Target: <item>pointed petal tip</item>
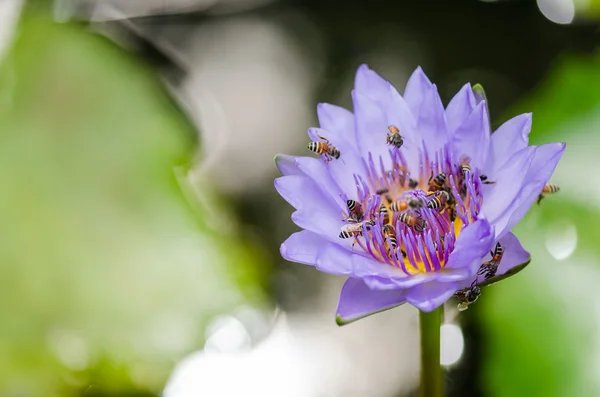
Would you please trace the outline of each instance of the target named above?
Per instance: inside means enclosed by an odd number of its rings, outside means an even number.
[[[287,258],[287,248],[285,244],[286,243],[281,243],[279,251],[280,251],[280,255],[285,259]]]
[[[338,326],[343,326],[349,324],[349,322],[344,321],[340,315],[338,314],[336,314],[335,321]]]

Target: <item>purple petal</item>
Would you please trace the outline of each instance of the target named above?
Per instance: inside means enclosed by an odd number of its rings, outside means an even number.
[[[313,180],[314,182],[321,190],[329,195],[331,200],[335,201],[341,211],[346,208],[346,204],[340,195],[343,191],[332,178],[329,173],[328,168],[323,161],[315,158],[305,157],[298,157],[296,160],[296,164],[300,170],[306,174],[306,176]]]
[[[528,136],[530,132],[532,123],[532,117],[531,113],[527,113],[515,117],[507,121],[498,128],[491,136],[490,166],[485,170],[491,174],[505,163],[512,155],[528,146]]]
[[[354,115],[348,109],[325,103],[320,103],[317,107],[317,112],[319,123],[321,128],[328,131],[329,135],[327,138],[341,147],[346,143],[353,147],[356,151],[356,142],[354,130]]]
[[[300,227],[318,234],[332,241],[337,241],[340,228],[342,224],[341,219],[341,211],[334,203],[334,201],[328,198],[311,179],[305,176],[297,175],[290,175],[277,178],[274,183],[276,189],[281,196],[291,205],[298,210],[292,214],[292,220]]]
[[[289,261],[310,265],[315,265],[320,251],[326,247],[330,242],[322,237],[312,232],[306,230],[302,230],[291,235],[280,247],[280,252],[283,258]]]
[[[409,290],[406,295],[406,301],[416,307],[420,310],[426,312],[431,312],[446,302],[454,293],[458,287],[458,283],[454,282],[444,282],[434,281],[428,283],[419,285]]]
[[[487,254],[492,247],[494,240],[494,230],[486,219],[480,219],[468,225],[462,230],[457,239],[454,249],[448,258],[447,269],[453,269],[464,268],[469,270],[467,274],[469,277],[475,274],[481,263],[481,259]],[[444,277],[444,272],[442,271],[439,281],[452,281],[457,279],[451,275]]]
[[[525,178],[525,184],[516,196],[513,202],[499,218],[495,221],[497,238],[500,238],[510,231],[525,215],[536,200],[541,191],[552,175],[566,147],[565,143],[553,143],[537,147],[537,149]]]
[[[446,119],[448,126],[448,131],[451,136],[461,124],[469,117],[476,105],[475,98],[470,84],[466,83],[461,89],[452,99],[449,103],[446,109]]]
[[[327,138],[333,145],[339,149],[341,154],[339,159],[333,159],[326,164],[320,161],[333,179],[340,190],[350,197],[353,197],[356,193],[356,188],[354,180],[354,175],[363,175],[366,173],[364,163],[362,159],[356,150],[355,146],[355,142],[351,142],[345,137],[340,139],[339,134],[335,134],[320,128],[310,128],[309,135],[314,140],[318,140],[320,135]],[[349,132],[354,140],[354,133],[352,128]]]
[[[321,271],[332,274],[336,274],[350,276],[352,273],[352,265],[351,258],[353,255],[348,248],[344,248],[338,243],[330,243],[321,249],[317,257],[316,268]]]
[[[435,280],[439,278],[439,272],[430,272],[428,273],[420,273],[409,276],[383,277],[381,276],[364,276],[362,279],[369,288],[375,290],[386,290],[411,288],[417,285]]]
[[[453,145],[453,149],[457,159],[465,155],[471,158],[471,165],[482,169],[489,154],[490,140],[490,127],[485,100],[477,105],[473,111],[463,122],[454,133],[452,141]]]
[[[387,122],[388,126],[393,125],[399,128],[401,134],[405,140],[420,144],[422,138],[417,134],[416,125],[416,119],[405,100],[394,87],[390,85],[389,90],[390,91],[388,104],[384,107]]]
[[[388,131],[385,116],[382,110],[374,102],[364,95],[353,90],[352,96],[354,105],[356,136],[361,155],[367,159],[370,152],[376,160],[381,156],[385,161],[389,167],[391,162],[388,152],[388,146],[386,143],[386,136]]]
[[[389,89],[391,85],[388,81],[372,70],[365,64],[362,64],[358,69],[356,74],[354,90],[366,96],[380,107],[380,108],[385,109],[388,105],[391,93]]]
[[[274,159],[276,166],[282,175],[305,175],[301,170],[299,170],[295,162],[296,157],[283,154],[277,154]]]
[[[349,278],[342,288],[339,302],[337,310],[336,321],[340,326],[365,317],[400,305],[405,303],[404,290],[377,291],[370,290],[361,280]]]
[[[536,147],[528,147],[512,155],[510,160],[506,162],[505,166],[498,170],[493,177],[494,183],[489,190],[484,190],[484,198],[481,210],[485,215],[491,224],[496,225],[500,217],[511,207],[516,196],[522,188],[526,175],[535,154]],[[496,227],[496,233],[502,231]]]
[[[352,263],[354,277],[359,278],[379,277],[380,279],[391,280],[395,279],[398,283],[402,280],[406,280],[410,277],[405,274],[402,270],[379,261],[371,257],[367,257],[359,254],[354,254],[351,259]]]
[[[432,84],[419,65],[408,80],[404,94],[404,98],[415,117],[416,118],[419,114],[424,97],[428,94],[432,86]]]
[[[418,130],[430,153],[434,153],[442,147],[446,142],[448,137],[445,111],[436,86],[432,85],[428,91],[424,94],[420,110],[418,114],[417,122]]]

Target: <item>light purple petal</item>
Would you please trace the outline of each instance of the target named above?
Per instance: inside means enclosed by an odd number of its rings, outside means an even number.
[[[452,99],[449,103],[446,109],[446,119],[449,133],[451,136],[461,124],[469,117],[476,105],[475,98],[470,84],[466,83],[461,89]]]
[[[339,134],[335,134],[320,128],[311,128],[308,133],[312,140],[317,140],[319,135],[326,137],[335,147],[339,149],[341,154],[339,159],[333,159],[326,164],[322,163],[339,188],[341,192],[344,192],[347,196],[352,197],[356,195],[356,188],[354,180],[354,175],[362,175],[366,174],[364,162],[358,153],[355,148],[355,143],[349,141],[345,138],[339,138]],[[349,132],[354,135],[353,129]]]
[[[348,248],[342,247],[339,243],[335,242],[336,243],[330,243],[321,249],[317,257],[316,268],[321,271],[332,274],[336,274],[350,276],[352,273],[352,264],[351,260],[352,254]]]
[[[435,85],[432,85],[424,94],[420,110],[418,114],[417,123],[418,130],[426,146],[430,153],[434,153],[442,147],[448,139],[448,135],[446,121],[446,116],[444,108]]]
[[[335,206],[334,201],[329,199],[315,184],[311,179],[305,176],[297,175],[290,175],[277,178],[274,183],[276,189],[281,196],[291,205],[298,210],[292,214],[292,220],[300,227],[318,234],[332,241],[337,241],[339,232],[342,225],[341,218],[341,210]]]
[[[389,89],[391,85],[388,81],[372,70],[365,64],[362,64],[358,69],[355,78],[355,85],[354,87],[355,91],[367,96],[370,100],[377,104],[380,108],[385,109],[388,105],[391,93]]]
[[[535,154],[536,147],[528,147],[512,155],[511,159],[499,170],[495,174],[493,178],[494,184],[488,186],[488,189],[484,190],[484,198],[481,210],[485,215],[491,224],[496,225],[498,220],[513,203],[516,196],[522,188],[526,175]],[[502,231],[496,227],[496,233]]]
[[[532,123],[532,113],[522,114],[511,119],[502,124],[491,136],[491,142],[490,165],[485,171],[489,173],[489,175],[493,175],[495,170],[501,167],[512,155],[528,146],[528,136],[530,132]]]
[[[310,265],[315,265],[317,262],[317,258],[319,253],[326,245],[331,244],[329,241],[314,233],[306,230],[302,230],[291,235],[280,247],[280,252],[283,258],[289,261]]]
[[[404,98],[415,117],[415,118],[420,114],[421,105],[426,94],[430,91],[432,84],[419,65],[408,80],[404,94]]]
[[[462,230],[457,239],[454,249],[450,255],[447,263],[446,268],[451,269],[463,268],[468,269],[468,275],[470,276],[475,274],[481,263],[481,259],[485,256],[492,247],[494,240],[494,230],[486,219],[480,219],[468,225]],[[444,272],[441,272],[440,281],[454,281],[456,278],[449,276],[444,278]]]
[[[329,132],[329,136],[328,139],[340,146],[344,146],[345,142],[357,150],[354,128],[354,115],[347,109],[326,103],[320,103],[317,107],[317,112],[319,123],[321,128]]]
[[[444,282],[434,281],[428,283],[419,285],[408,290],[406,297],[406,301],[424,312],[430,312],[442,305],[454,294],[458,287],[458,283],[454,282]]]
[[[490,140],[490,127],[485,100],[477,105],[473,111],[456,130],[452,138],[453,150],[458,161],[463,156],[468,156],[471,160],[471,165],[482,169],[489,154]]]
[[[370,289],[377,290],[381,290],[402,289],[414,287],[414,286],[435,280],[439,278],[440,273],[436,272],[432,272],[428,273],[420,273],[409,276],[384,277],[380,276],[367,276],[363,277],[363,280]]]
[[[336,321],[340,326],[365,317],[400,305],[405,303],[404,290],[375,291],[370,289],[360,280],[351,278],[346,281],[341,291],[340,298],[337,310]]]
[[[319,159],[306,157],[298,157],[296,160],[296,164],[301,171],[305,173],[307,177],[311,178],[314,182],[321,190],[329,195],[331,201],[335,201],[341,211],[346,208],[346,204],[340,195],[343,191],[332,178],[328,171],[329,164],[327,165]]]
[[[282,175],[305,175],[301,170],[299,170],[295,162],[296,157],[283,154],[277,154],[274,159],[278,169]]]
[[[387,166],[391,166],[391,162],[386,141],[386,136],[388,132],[388,126],[383,111],[374,102],[364,95],[353,90],[352,96],[354,105],[355,122],[357,139],[361,154],[366,160],[370,152],[373,156],[374,160],[378,162],[380,156],[384,159]]]
[[[494,223],[496,227],[496,237],[500,238],[510,231],[522,218],[533,204],[544,186],[548,181],[552,175],[565,149],[565,143],[553,143],[537,147],[524,181],[525,185],[522,188],[516,195],[512,203]]]

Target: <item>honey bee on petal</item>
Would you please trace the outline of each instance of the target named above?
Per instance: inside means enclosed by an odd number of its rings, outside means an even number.
[[[419,213],[417,213],[418,215],[413,214],[409,212],[403,212],[398,216],[398,220],[403,223],[409,227],[413,228],[416,232],[420,233],[424,231],[425,228],[427,228],[427,221],[421,217]]]
[[[537,204],[539,205],[541,201],[545,196],[544,195],[559,192],[560,188],[557,184],[547,183],[542,190],[542,191],[539,195],[537,200]]]
[[[323,142],[319,141],[313,141],[308,144],[307,148],[311,151],[324,157],[326,162],[328,162],[335,158],[335,159],[339,159],[341,154],[339,150],[334,146],[323,136],[319,135],[319,138],[323,140]]]
[[[433,177],[433,172],[429,180],[429,184],[428,188],[430,192],[435,192],[441,190],[444,186],[446,179],[447,175],[445,173],[441,173]]]
[[[358,201],[348,199],[346,202],[349,212],[351,220],[352,219],[356,222],[360,222],[363,220],[364,214],[362,207],[362,206]]]
[[[389,131],[386,137],[386,140],[387,144],[391,145],[397,148],[401,148],[403,144],[403,139],[398,128],[392,125],[388,127],[388,131]]]
[[[496,273],[504,252],[504,248],[503,248],[498,241],[495,246],[494,252],[489,252],[492,256],[491,260],[482,264],[477,273],[479,275],[484,275],[486,280],[496,275]]]
[[[387,202],[390,203],[392,202],[392,198],[391,197],[388,193],[389,193],[389,189],[385,187],[383,187],[376,190],[376,194],[384,197]]]
[[[460,302],[457,307],[459,311],[467,310],[469,306],[475,302],[479,297],[481,295],[481,291],[479,286],[475,285],[475,281],[471,286],[455,292],[454,296],[455,295]]]
[[[391,225],[389,224],[385,224],[387,225],[384,225],[382,230],[383,236],[385,240],[386,252],[389,257],[395,250],[397,246],[396,232],[395,228]],[[388,245],[388,241],[389,239],[389,243]]]

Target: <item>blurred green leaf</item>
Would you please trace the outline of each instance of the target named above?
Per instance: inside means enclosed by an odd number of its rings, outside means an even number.
[[[195,131],[166,93],[155,73],[134,56],[77,23],[55,24],[47,16],[30,13],[23,18],[14,46],[0,70],[0,218],[4,224],[0,231],[0,319],[0,395],[63,395],[83,391],[96,395],[160,390],[176,360],[203,344],[203,325],[208,318],[244,303],[261,301],[260,250],[249,247],[225,226],[212,230],[186,199],[176,169],[187,169],[193,156]],[[210,196],[210,186],[204,185],[204,193]]]

